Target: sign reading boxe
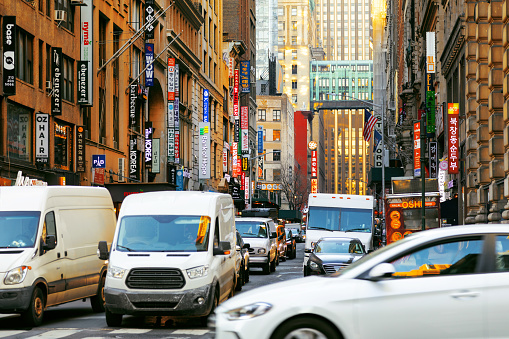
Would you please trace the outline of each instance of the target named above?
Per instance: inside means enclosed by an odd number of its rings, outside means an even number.
[[[16,44],[16,16],[4,16],[3,19],[2,29],[3,35],[3,96],[16,95],[16,60],[15,56]]]

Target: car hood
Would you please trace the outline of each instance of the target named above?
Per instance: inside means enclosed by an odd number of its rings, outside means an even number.
[[[244,243],[248,243],[252,249],[253,248],[258,247],[265,248],[268,244],[269,239],[267,238],[252,238],[244,237]]]
[[[217,308],[216,312],[220,313],[257,302],[263,302],[271,304],[274,307],[289,307],[293,308],[310,307],[319,303],[323,304],[323,300],[321,301],[317,300],[316,295],[313,291],[320,291],[320,295],[335,295],[334,300],[351,300],[355,297],[356,282],[352,279],[345,279],[340,276],[335,277],[313,276],[309,277],[294,279],[273,284],[268,288],[264,286],[245,292],[230,299],[223,303]],[[302,293],[307,290],[310,293]],[[299,298],[294,297],[299,294]]]
[[[33,254],[35,250],[32,248],[11,248],[7,249],[0,249],[0,273],[6,272],[14,268],[27,263],[29,260],[29,256]]]
[[[362,257],[362,255],[356,254],[352,254],[348,253],[344,254],[336,253],[332,254],[318,254],[314,253],[310,256],[310,260],[312,257],[316,257],[321,260],[323,264],[330,263],[350,263],[354,262]]]

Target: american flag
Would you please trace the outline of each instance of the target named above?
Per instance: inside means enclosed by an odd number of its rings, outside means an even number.
[[[365,120],[363,132],[363,137],[366,142],[369,142],[371,138],[372,132],[375,125],[378,120],[375,116],[370,113],[369,110],[365,109]]]

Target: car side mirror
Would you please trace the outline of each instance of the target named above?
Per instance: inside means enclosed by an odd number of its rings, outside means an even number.
[[[236,246],[236,251],[241,251],[241,246],[237,245]]]
[[[376,266],[369,271],[368,275],[369,279],[373,281],[377,281],[381,280],[385,278],[390,278],[396,271],[396,270],[393,264],[387,263],[381,263]]]
[[[106,260],[109,258],[109,254],[107,242],[105,241],[101,241],[98,243],[98,247],[97,254],[100,260]]]
[[[250,248],[250,244],[248,243],[244,243],[243,248],[245,249],[249,249]]]
[[[277,232],[272,232],[270,238],[277,238]]]
[[[53,250],[56,246],[56,236],[54,235],[47,235],[45,241],[45,242],[43,245],[43,250]]]
[[[303,251],[306,253],[311,253],[312,251],[312,250],[308,248]]]

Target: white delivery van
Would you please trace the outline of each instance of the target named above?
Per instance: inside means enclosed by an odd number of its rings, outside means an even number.
[[[104,300],[103,289],[106,272],[107,263],[97,258],[97,241],[106,240],[109,245],[112,241],[116,222],[112,199],[109,192],[105,188],[93,187],[63,186],[14,186],[0,188],[0,313],[21,313],[26,324],[37,326],[42,323],[44,311],[47,307],[90,297],[93,310],[97,312],[104,312]]]
[[[105,286],[106,314],[106,321],[109,326],[120,326],[123,314],[136,315],[163,315],[206,318],[217,305],[232,295],[236,284],[235,253],[236,236],[234,218],[234,204],[231,196],[226,194],[192,191],[164,191],[129,195],[123,201],[112,246],[109,255],[108,273]],[[102,241],[99,245],[99,253],[102,259],[108,257],[106,246]]]

